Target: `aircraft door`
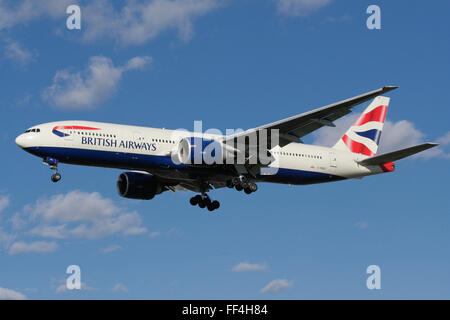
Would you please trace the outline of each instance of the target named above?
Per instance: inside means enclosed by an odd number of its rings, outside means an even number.
[[[333,168],[337,168],[337,160],[336,153],[332,151],[330,153],[329,151],[330,163],[330,167]]]
[[[70,147],[74,145],[74,138],[75,132],[73,131],[68,131],[66,136],[64,136],[64,144],[66,147]]]

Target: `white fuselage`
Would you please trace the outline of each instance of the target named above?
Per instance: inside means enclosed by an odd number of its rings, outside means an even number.
[[[167,177],[195,179],[195,174],[199,168],[182,166],[173,163],[171,156],[178,145],[179,140],[184,137],[201,136],[209,138],[223,138],[220,136],[153,128],[84,121],[62,121],[38,125],[33,127],[17,137],[16,142],[20,147],[33,154],[42,158],[52,157],[63,163],[144,171],[151,173],[166,174]],[[384,172],[379,166],[372,166],[368,167],[359,165],[357,161],[366,157],[360,155],[331,148],[297,143],[291,143],[282,148],[276,147],[270,151],[275,159],[268,167],[276,170],[264,170],[254,180],[259,181],[295,184],[308,184],[333,181],[352,178],[358,178]],[[215,168],[210,171],[211,179],[224,179],[227,173]],[[209,169],[204,167],[200,171],[203,176]]]

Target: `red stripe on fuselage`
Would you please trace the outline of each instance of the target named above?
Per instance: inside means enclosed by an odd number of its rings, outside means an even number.
[[[355,141],[351,139],[346,135],[345,134],[342,138],[343,142],[345,143],[350,150],[351,152],[365,155],[370,156],[374,156],[375,154],[368,148],[365,145]]]
[[[101,130],[98,128],[89,127],[81,126],[57,126],[52,129],[54,130],[68,129],[79,130]]]
[[[384,123],[387,111],[388,106],[386,106],[382,105],[377,107],[371,111],[365,114],[361,115],[361,117],[357,120],[353,126],[359,126],[369,122],[374,121]]]

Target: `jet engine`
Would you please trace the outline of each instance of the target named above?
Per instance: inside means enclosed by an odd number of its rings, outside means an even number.
[[[198,137],[189,137],[181,140],[178,145],[178,149],[176,153],[178,162],[182,164],[191,165],[206,165],[221,164],[225,162],[225,151],[222,143],[217,141],[213,139]]]
[[[152,175],[144,173],[132,172],[124,172],[119,175],[117,182],[117,187],[119,195],[126,198],[148,200],[152,199],[156,195],[162,193],[164,190],[164,186]]]

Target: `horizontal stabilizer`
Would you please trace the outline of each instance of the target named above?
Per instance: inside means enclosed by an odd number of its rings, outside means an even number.
[[[411,147],[391,152],[383,154],[369,158],[359,161],[359,164],[364,165],[376,165],[383,164],[396,161],[415,154],[424,151],[433,147],[438,146],[438,144],[434,143],[423,143],[425,144],[418,145]]]

